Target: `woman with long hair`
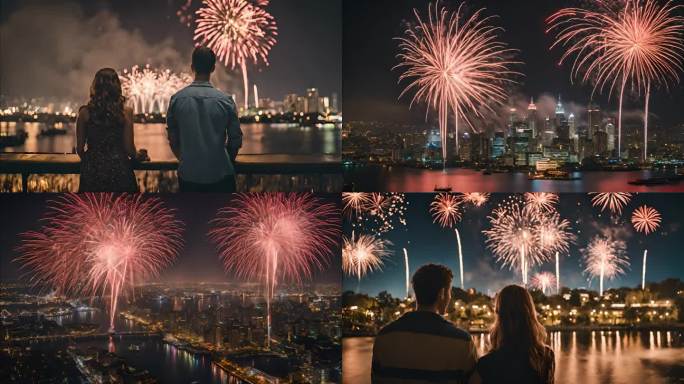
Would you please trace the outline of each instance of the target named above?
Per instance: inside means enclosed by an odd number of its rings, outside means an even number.
[[[496,320],[490,332],[491,350],[479,360],[475,372],[471,377],[470,383],[496,384],[515,383],[544,384],[554,384],[555,363],[553,350],[546,344],[547,334],[544,327],[537,318],[535,307],[532,297],[525,288],[515,285],[509,285],[502,289],[495,298]]]
[[[81,160],[80,186],[78,191],[105,192],[138,192],[138,186],[133,169],[132,162],[136,157],[136,151],[133,138],[133,110],[124,106],[125,100],[118,75],[114,69],[104,68],[97,72],[90,89],[90,99],[88,103],[80,108],[77,123],[77,152]]]

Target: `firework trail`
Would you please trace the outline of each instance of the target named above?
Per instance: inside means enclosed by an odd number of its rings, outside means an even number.
[[[647,236],[652,233],[660,226],[661,220],[661,216],[657,209],[644,205],[637,208],[633,213],[631,221],[636,231],[642,233]],[[646,289],[645,288],[646,263],[647,255],[647,250],[644,250],[642,270],[642,290]]]
[[[609,280],[614,278],[619,275],[624,273],[624,268],[629,266],[628,258],[625,254],[626,242],[619,240],[615,240],[609,237],[595,236],[584,251],[585,273],[592,277],[598,277],[600,282],[600,296],[603,296],[604,279]]]
[[[600,207],[602,213],[605,209],[609,209],[612,213],[617,215],[621,215],[623,209],[629,202],[631,200],[632,194],[627,192],[605,192],[597,193],[589,193],[589,195],[594,195],[591,200],[593,207]]]
[[[130,69],[125,69],[120,74],[123,94],[131,101],[135,113],[152,113],[156,111],[161,113],[165,113],[171,96],[179,90],[192,82],[192,76],[186,73],[175,73],[168,69],[153,68],[149,64],[144,67],[134,66]]]
[[[542,211],[549,212],[555,211],[555,204],[557,204],[559,199],[558,195],[554,193],[540,192],[526,192],[524,196],[526,203],[529,204]]]
[[[553,273],[547,272],[536,273],[532,278],[531,283],[532,287],[541,290],[545,294],[547,293],[547,289],[553,286],[556,282],[556,278]]]
[[[405,265],[405,277],[406,295],[406,299],[410,298],[409,297],[410,283],[410,278],[408,254],[406,248],[403,248]]]
[[[670,82],[678,82],[682,66],[682,56],[684,52],[684,44],[682,40],[684,18],[675,14],[680,5],[673,5],[672,1],[668,1],[661,5],[652,0],[628,0],[622,8],[611,8],[603,1],[596,2],[603,5],[597,10],[574,8],[566,8],[557,12],[547,19],[549,26],[547,32],[555,31],[556,39],[551,47],[560,46],[566,49],[561,58],[561,63],[571,57],[575,57],[572,65],[571,78],[581,78],[582,82],[594,81],[594,92],[601,91],[607,86],[609,96],[619,88],[618,133],[618,155],[621,159],[622,101],[627,84],[638,93],[646,92],[644,123],[644,160],[647,161],[647,146],[648,104],[651,85],[661,85],[667,88]]]
[[[444,228],[454,228],[457,240],[459,266],[461,289],[464,287],[463,270],[463,259],[459,232],[455,227],[456,223],[461,220],[462,215],[460,210],[460,206],[462,202],[460,197],[456,195],[448,193],[441,193],[435,197],[430,206],[430,211],[433,218],[433,222],[437,223]]]
[[[268,54],[276,42],[277,30],[276,22],[272,15],[264,9],[268,4],[269,0],[204,0],[203,7],[196,12],[197,18],[194,40],[201,44],[205,44],[216,52],[218,58],[224,65],[233,69],[239,66],[243,74],[244,96],[244,109],[248,110],[248,98],[249,94],[248,85],[247,64],[248,60],[257,65],[260,61],[268,66]]]
[[[415,23],[407,27],[403,37],[398,37],[400,52],[397,57],[400,63],[393,68],[403,70],[398,82],[409,81],[399,97],[409,92],[415,92],[411,102],[411,107],[416,102],[425,102],[429,107],[437,110],[444,166],[447,157],[448,116],[451,109],[455,122],[455,147],[458,155],[458,143],[459,117],[465,118],[467,111],[481,117],[481,108],[494,112],[492,105],[503,105],[507,97],[506,86],[515,82],[510,77],[519,74],[510,70],[510,66],[519,63],[506,59],[518,51],[506,48],[506,44],[498,40],[498,34],[503,29],[491,25],[494,16],[483,17],[483,8],[477,11],[469,17],[465,16],[462,2],[455,13],[448,10],[438,2],[428,5],[428,19],[422,18],[418,11],[414,8]]]
[[[556,252],[555,255],[555,260],[556,280],[556,293],[559,294],[560,294],[560,284],[559,265],[559,252]]]
[[[174,211],[164,207],[160,199],[147,198],[140,194],[129,194],[115,195],[107,193],[67,194],[49,203],[43,226],[40,230],[23,233],[17,261],[30,271],[31,281],[38,286],[54,288],[60,294],[79,296],[109,296],[109,317],[110,332],[114,331],[114,324],[119,298],[138,284],[153,278],[174,260],[182,245],[181,223],[175,219]]]
[[[490,195],[489,193],[475,192],[469,193],[463,193],[462,198],[463,202],[472,204],[476,207],[480,207],[485,204],[488,200]]]
[[[278,281],[287,280],[301,283],[302,279],[310,277],[314,269],[321,269],[328,261],[328,257],[339,243],[340,230],[339,225],[339,209],[333,204],[323,202],[308,194],[262,193],[239,194],[231,200],[230,205],[219,210],[215,219],[211,220],[212,228],[209,233],[210,239],[215,243],[226,270],[235,273],[238,277],[253,281],[263,280],[266,288],[268,346],[270,349],[271,325],[271,303]]]
[[[575,236],[570,231],[570,223],[555,213],[542,212],[533,205],[523,203],[515,199],[511,199],[493,210],[489,217],[491,228],[483,231],[486,237],[486,247],[492,251],[498,262],[502,262],[502,267],[519,268],[521,272],[523,285],[528,283],[528,272],[530,268],[549,260],[555,252],[567,252],[570,242],[574,241]]]

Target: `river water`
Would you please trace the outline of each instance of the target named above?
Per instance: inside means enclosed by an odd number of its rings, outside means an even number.
[[[684,337],[680,331],[626,331],[563,331],[551,332],[550,339],[556,358],[556,384],[624,384],[633,383],[652,384],[681,383],[684,379]],[[343,383],[369,384],[373,341],[372,337],[343,338]],[[486,334],[473,335],[480,355],[486,352]]]
[[[664,171],[652,171],[648,170],[616,172],[597,171],[593,172],[576,172],[573,176],[581,178],[577,180],[529,180],[526,173],[495,173],[491,175],[483,175],[481,171],[470,169],[452,168],[445,171],[439,170],[421,169],[402,167],[386,167],[374,165],[345,168],[345,184],[352,186],[355,191],[432,192],[438,187],[451,187],[454,191],[465,192],[528,192],[532,191],[555,192],[667,192],[684,191],[684,182],[675,185],[639,186],[628,184],[630,180],[659,176],[670,176],[674,174],[674,170]]]
[[[290,124],[242,124],[243,136],[243,145],[239,154],[329,154],[338,155],[340,151],[340,129],[332,125],[325,125],[321,127],[302,127]],[[23,123],[28,136],[24,145],[0,149],[6,152],[31,152],[72,153],[76,145],[75,132],[75,127],[73,123],[65,125],[69,133],[63,135],[49,136],[39,136],[43,123]],[[149,157],[153,160],[163,161],[175,159],[169,147],[166,132],[166,125],[161,123],[143,124],[135,123],[134,128],[134,138],[136,147],[147,149]],[[0,122],[0,131],[13,132],[17,129],[17,125],[22,123],[6,122]]]

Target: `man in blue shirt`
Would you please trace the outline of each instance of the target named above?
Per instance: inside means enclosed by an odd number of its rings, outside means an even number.
[[[167,134],[172,151],[179,161],[178,174],[180,192],[234,192],[236,188],[234,163],[239,149],[242,144],[242,133],[237,114],[237,108],[233,99],[211,85],[210,76],[215,68],[216,55],[209,47],[196,47],[192,55],[192,67],[195,77],[194,82],[179,91],[170,98],[167,114]]]

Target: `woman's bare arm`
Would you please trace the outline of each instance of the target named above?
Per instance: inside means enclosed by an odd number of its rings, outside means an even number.
[[[124,110],[125,123],[124,126],[124,133],[123,137],[124,139],[124,148],[129,156],[134,159],[136,156],[136,150],[134,142],[133,125],[133,110],[127,107]]]
[[[81,107],[78,116],[76,124],[76,130],[77,140],[76,151],[79,156],[82,160],[84,156],[86,137],[86,129],[88,118],[88,111],[86,107]]]

